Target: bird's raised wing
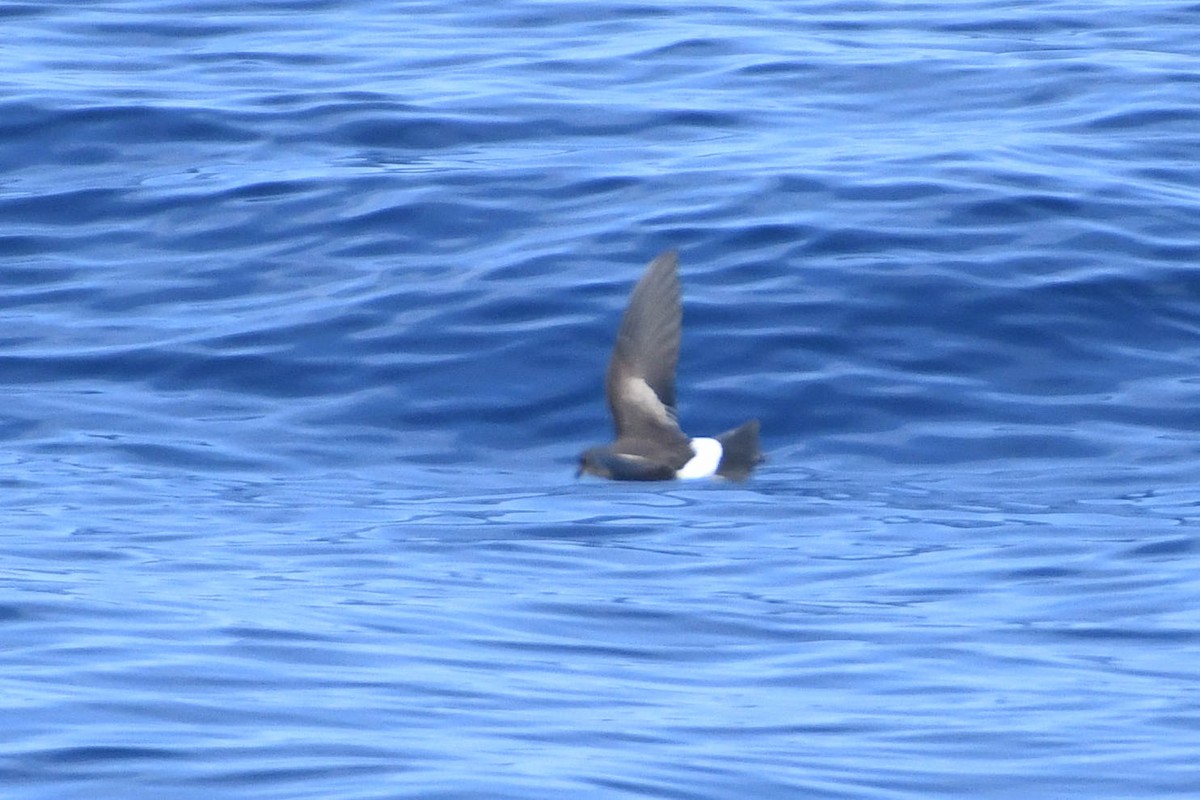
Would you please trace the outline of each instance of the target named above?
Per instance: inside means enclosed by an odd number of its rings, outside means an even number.
[[[652,261],[633,291],[620,325],[616,343],[606,376],[606,392],[616,429],[618,450],[623,443],[640,440],[677,450],[685,460],[691,455],[686,436],[680,431],[676,418],[674,381],[680,348],[682,317],[681,293],[677,270],[677,253],[668,250]]]

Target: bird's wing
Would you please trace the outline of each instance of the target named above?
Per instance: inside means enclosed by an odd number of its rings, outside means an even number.
[[[616,343],[606,376],[606,393],[615,424],[618,442],[644,440],[679,451],[678,456],[686,459],[691,453],[686,436],[680,431],[676,418],[674,381],[680,346],[682,318],[681,293],[677,270],[677,253],[668,250],[652,261],[633,291],[619,328]]]

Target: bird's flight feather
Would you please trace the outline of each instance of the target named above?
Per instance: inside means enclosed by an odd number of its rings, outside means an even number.
[[[669,250],[651,262],[632,294],[619,328],[617,340],[606,376],[606,391],[617,434],[616,451],[637,455],[640,442],[670,448],[683,463],[693,455],[687,438],[680,430],[676,418],[674,381],[680,347],[682,320],[681,291],[677,271],[677,253]]]

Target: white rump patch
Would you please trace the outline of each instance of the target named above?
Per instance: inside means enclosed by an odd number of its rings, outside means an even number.
[[[698,437],[690,440],[690,444],[695,454],[675,475],[680,479],[695,479],[711,477],[715,474],[719,466],[723,453],[722,444],[715,438]]]

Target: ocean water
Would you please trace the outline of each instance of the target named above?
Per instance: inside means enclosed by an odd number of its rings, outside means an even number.
[[[1200,788],[1200,4],[1149,0],[663,3],[131,0],[125,2],[0,2],[0,777],[3,798],[672,798],[1194,798]],[[746,483],[613,484],[573,478],[577,453],[611,436],[601,385],[619,314],[645,263],[668,246],[680,249],[686,322],[678,386],[684,430],[703,436],[758,416],[769,461]]]

